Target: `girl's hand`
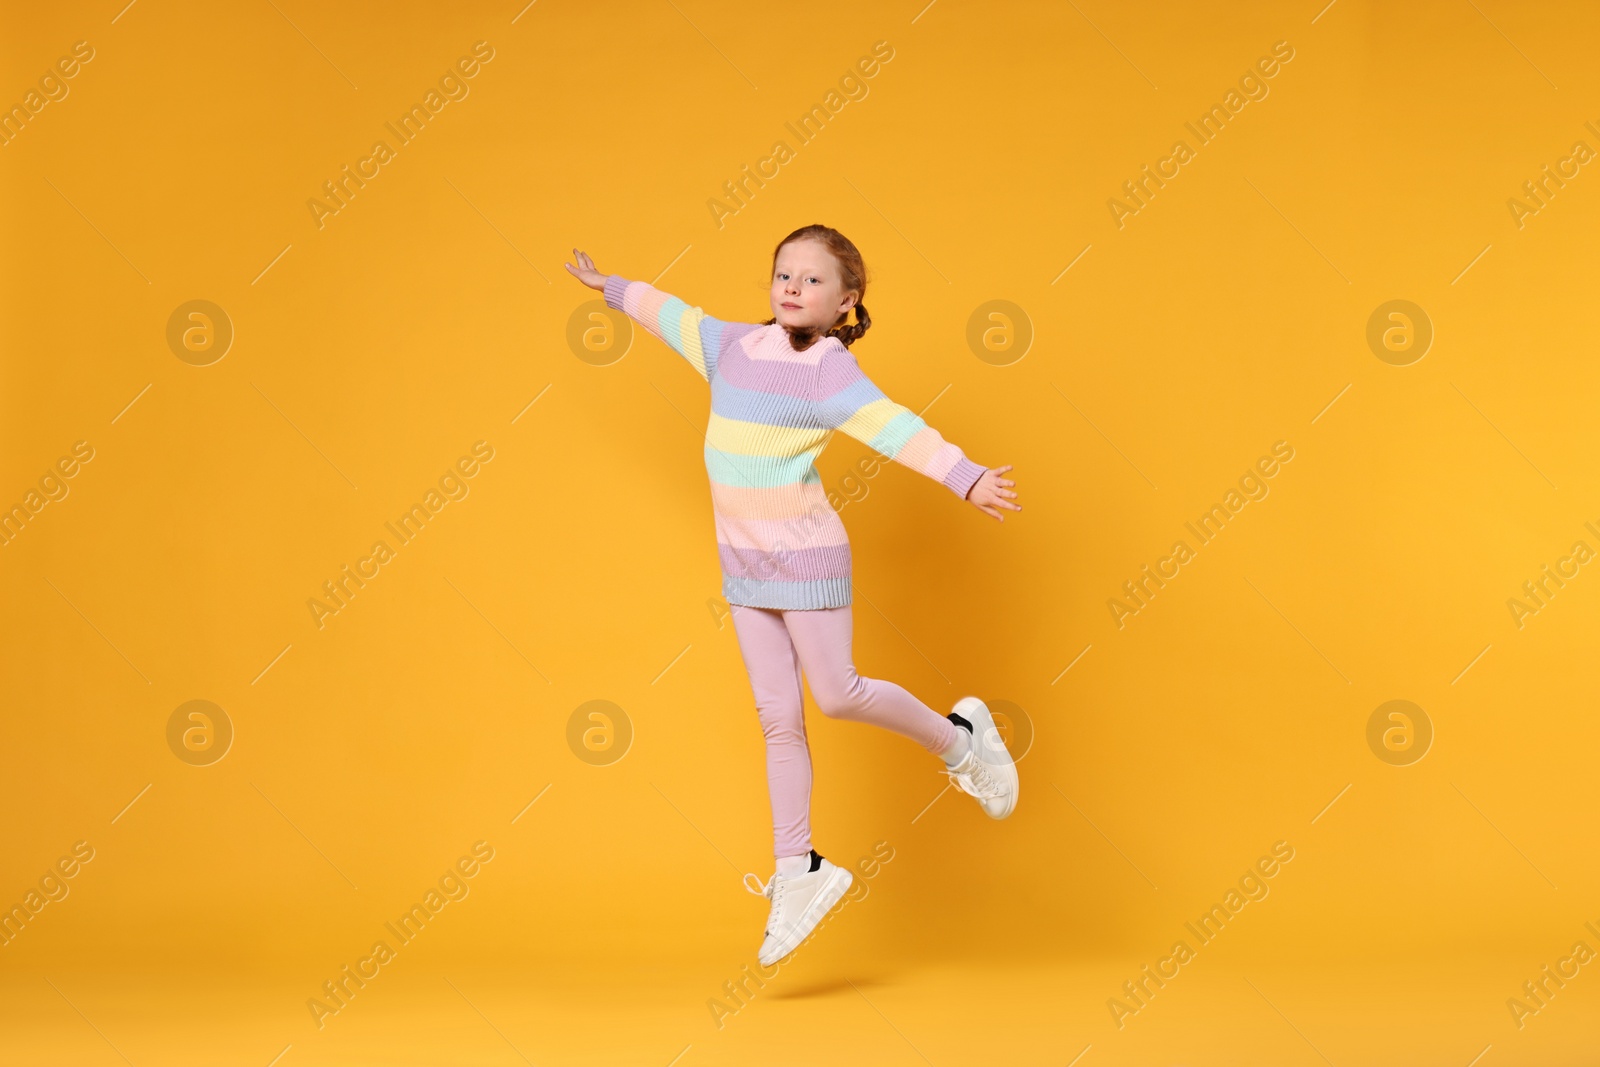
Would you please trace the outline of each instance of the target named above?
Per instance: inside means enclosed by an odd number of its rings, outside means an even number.
[[[576,267],[569,263],[565,264],[566,268],[585,285],[597,290],[603,290],[609,276],[596,270],[593,262],[588,255],[574,248],[574,253],[577,263]]]
[[[1005,508],[1020,512],[1020,505],[1009,502],[1017,497],[1017,493],[1006,488],[1015,484],[1014,480],[1003,478],[1003,473],[1014,468],[1012,464],[1000,467],[987,469],[969,491],[966,499],[981,510],[1002,522],[1004,518],[996,508]]]

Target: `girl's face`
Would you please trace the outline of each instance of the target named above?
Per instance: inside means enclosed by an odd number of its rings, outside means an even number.
[[[770,293],[773,314],[778,324],[786,328],[797,327],[824,332],[829,329],[856,303],[857,294],[854,290],[844,291],[839,264],[822,242],[812,239],[799,239],[783,246],[776,258]]]

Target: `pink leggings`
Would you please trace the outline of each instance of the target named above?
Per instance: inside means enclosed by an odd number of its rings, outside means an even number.
[[[773,813],[775,857],[805,855],[811,848],[809,813],[812,773],[802,708],[802,668],[817,707],[828,717],[871,723],[905,735],[937,755],[954,744],[956,725],[892,682],[861,677],[856,673],[851,654],[852,607],[803,610],[780,610],[731,605],[732,616],[765,739],[770,802]]]

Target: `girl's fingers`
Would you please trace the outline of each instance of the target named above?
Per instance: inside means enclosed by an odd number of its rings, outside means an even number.
[[[1016,498],[1017,494],[1013,492],[1001,490],[996,490],[983,496],[978,502],[980,507],[991,504],[1017,511],[1021,510],[1020,506],[1009,501]]]

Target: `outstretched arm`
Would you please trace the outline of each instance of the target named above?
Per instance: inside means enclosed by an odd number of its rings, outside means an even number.
[[[619,275],[607,275],[598,271],[586,253],[573,249],[578,265],[566,264],[568,270],[586,285],[602,291],[608,306],[623,312],[684,357],[702,378],[709,381],[713,375],[725,322],[705,314],[699,307],[691,307],[681,300],[642,281],[631,281]]]
[[[841,345],[825,353],[820,363],[814,412],[823,426],[844,432],[886,456],[938,482],[1002,522],[997,506],[1020,511],[1020,506],[1003,501],[1000,496],[1015,497],[1015,493],[1001,487],[1015,484],[998,476],[1011,466],[989,470],[969,460],[958,446],[947,441],[915,413],[888,398],[860,369],[853,354]]]

